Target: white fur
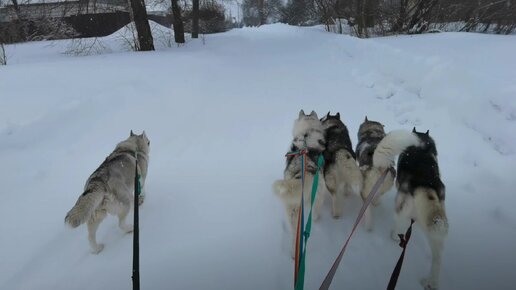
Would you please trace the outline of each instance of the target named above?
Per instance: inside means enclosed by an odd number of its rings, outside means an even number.
[[[273,185],[273,190],[280,198],[284,204],[286,216],[289,221],[289,225],[291,233],[292,244],[290,252],[293,259],[295,252],[296,233],[301,197],[301,179],[290,179],[288,180],[276,180]],[[324,195],[326,186],[322,174],[320,174],[318,186],[312,214],[313,221],[319,220],[320,209],[324,201]],[[310,208],[311,198],[311,193],[314,176],[311,174],[307,174],[305,180],[303,188],[304,192],[304,206],[307,217]]]
[[[395,228],[393,229],[392,238],[398,240],[398,234],[404,234],[410,223],[410,219],[414,219],[424,232],[430,245],[432,256],[431,268],[428,276],[420,281],[425,290],[439,289],[439,278],[442,254],[444,246],[444,241],[448,232],[448,221],[446,215],[443,201],[439,201],[434,190],[426,188],[417,188],[412,196],[406,193],[398,193],[396,200]]]
[[[420,146],[421,142],[417,135],[411,132],[403,130],[395,130],[388,133],[382,140],[378,145],[375,150],[373,157],[373,166],[379,168],[386,168],[390,167],[394,165],[394,158],[398,155],[403,152],[403,150],[410,146]]]
[[[308,148],[315,149],[324,150],[324,146],[319,143],[319,140],[325,141],[325,138],[322,124],[315,114],[312,116],[307,116],[301,117],[295,121],[293,129],[293,143],[296,147],[301,148],[305,147],[305,141]]]
[[[332,199],[332,216],[335,218],[339,218],[342,214],[344,196],[358,195],[361,190],[363,181],[361,171],[349,152],[345,150],[340,150],[336,153],[335,162],[326,172],[324,178],[326,182],[326,185]]]
[[[378,190],[375,197],[372,202],[372,203],[366,210],[364,218],[365,222],[366,229],[370,232],[373,228],[373,210],[372,206],[376,206],[379,205],[381,196],[392,188],[394,181],[394,177],[392,173],[388,173],[383,183]],[[364,183],[361,194],[363,201],[367,199],[374,185],[381,176],[383,171],[378,168],[370,167],[372,168],[364,168],[363,171]]]

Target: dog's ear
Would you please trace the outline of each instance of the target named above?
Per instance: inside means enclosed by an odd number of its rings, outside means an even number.
[[[368,119],[366,115],[365,118],[364,122],[368,122]]]
[[[318,119],[318,117],[315,111],[313,109],[310,114],[311,117],[314,117]]]
[[[340,120],[340,113],[339,111],[336,115],[337,119]]]
[[[131,129],[130,133],[130,137],[135,136],[135,135]]]
[[[429,130],[427,130],[425,134],[428,136],[429,136]]]
[[[305,115],[304,111],[302,108],[299,113],[299,118],[306,116]]]
[[[416,133],[416,128],[414,126],[412,132],[415,133]]]
[[[143,137],[147,137],[144,129],[142,135]]]
[[[329,110],[326,117],[329,118],[330,116],[330,112]]]

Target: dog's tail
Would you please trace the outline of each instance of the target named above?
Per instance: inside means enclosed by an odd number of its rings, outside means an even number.
[[[448,231],[448,220],[445,212],[444,201],[439,200],[438,196],[435,190],[429,188],[419,187],[414,192],[414,202],[416,217],[420,224],[426,232],[432,235],[445,236]]]
[[[93,213],[96,208],[100,205],[103,199],[103,193],[95,191],[85,191],[79,198],[74,206],[67,214],[65,218],[65,223],[69,225],[73,228],[75,228],[82,224],[86,222]]]
[[[422,144],[419,138],[415,133],[403,130],[396,130],[388,133],[381,141],[376,148],[374,152],[373,159],[373,166],[381,168],[387,168],[394,165],[394,158],[405,150],[408,146],[418,146]]]
[[[301,184],[300,179],[291,179],[287,180],[278,180],[274,182],[273,187],[274,192],[286,205],[295,206],[299,205],[301,194],[302,188]],[[305,180],[305,200],[307,203],[310,199],[310,195],[308,191],[308,187],[312,188],[311,187],[313,180],[312,176],[308,175]]]
[[[281,197],[282,196],[286,196],[284,195],[288,194],[288,188],[287,181],[283,180],[276,180],[273,184],[273,190],[275,194]]]

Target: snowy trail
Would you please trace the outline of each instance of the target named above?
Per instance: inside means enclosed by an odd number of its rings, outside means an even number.
[[[65,42],[25,44],[7,47],[11,65],[0,67],[0,177],[1,182],[0,225],[3,233],[0,239],[0,289],[128,289],[131,284],[131,236],[122,234],[112,216],[99,227],[98,239],[107,246],[99,256],[89,255],[85,226],[73,231],[64,227],[63,217],[76,200],[87,177],[131,128],[138,132],[145,129],[151,141],[150,164],[145,205],[141,209],[141,289],[291,289],[293,270],[288,251],[289,242],[281,204],[271,191],[271,183],[282,176],[285,152],[291,137],[291,127],[299,109],[340,112],[356,146],[356,132],[365,115],[384,124],[386,129],[429,129],[437,144],[443,178],[447,188],[446,206],[450,223],[441,276],[442,289],[511,289],[516,281],[512,271],[516,266],[516,213],[513,209],[516,162],[516,100],[515,37],[454,33],[363,40],[323,32],[319,29],[272,25],[207,36],[206,45],[193,41],[181,48],[163,48],[153,53],[120,53],[112,36],[105,40],[115,53],[85,57],[62,56]],[[384,196],[382,204],[375,210],[376,226],[371,234],[361,228],[351,242],[335,278],[333,289],[384,289],[401,249],[389,238],[395,194],[393,190]],[[308,251],[306,289],[317,289],[350,230],[362,201],[355,195],[347,200],[341,220],[332,220],[327,200],[321,220],[314,224]],[[418,280],[428,273],[431,253],[421,232],[415,228],[397,289],[419,289]]]

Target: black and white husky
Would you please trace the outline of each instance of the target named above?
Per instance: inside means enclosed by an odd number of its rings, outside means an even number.
[[[383,173],[381,169],[373,166],[373,154],[378,145],[385,136],[384,126],[380,123],[376,121],[369,121],[366,115],[364,122],[360,125],[358,133],[358,142],[356,152],[361,172],[362,172],[364,181],[361,193],[361,197],[365,201],[368,197],[374,185]],[[380,202],[380,199],[383,194],[392,188],[395,176],[394,170],[391,169],[379,189],[375,197],[372,201],[372,205],[368,207],[365,213],[365,224],[367,230],[372,230],[373,226],[373,210],[372,206],[377,206]]]
[[[296,231],[302,190],[304,191],[304,206],[307,212],[310,206],[311,199],[310,195],[315,175],[317,171],[317,162],[318,156],[325,150],[325,142],[324,131],[321,123],[314,110],[307,116],[302,109],[298,118],[294,123],[292,144],[290,148],[290,153],[304,149],[308,150],[305,162],[305,180],[302,187],[301,180],[303,169],[301,155],[291,155],[287,157],[283,180],[276,180],[273,185],[273,189],[283,202],[288,220],[292,236],[292,241],[291,254],[293,258],[295,254]],[[318,220],[320,209],[324,199],[322,195],[326,187],[322,173],[322,168],[319,172],[320,175],[316,198],[314,202],[313,215],[313,219]]]
[[[326,143],[326,148],[323,153],[325,161],[324,168],[324,177],[326,185],[332,199],[332,214],[335,219],[342,215],[343,201],[344,197],[353,194],[359,195],[362,185],[362,175],[356,162],[356,158],[349,135],[347,128],[340,118],[340,112],[333,116],[329,113],[321,119],[322,125],[325,131]]]
[[[373,166],[384,169],[393,165],[395,156],[399,154],[397,169],[397,177],[396,184],[398,191],[396,198],[395,215],[395,227],[392,233],[393,239],[398,240],[398,234],[403,234],[409,225],[411,219],[415,220],[422,228],[430,244],[432,255],[431,269],[429,276],[421,281],[424,289],[438,289],[439,276],[443,246],[448,230],[448,221],[446,216],[444,204],[445,196],[445,187],[441,179],[437,159],[437,152],[434,140],[430,137],[429,132],[424,133],[416,132],[415,127],[412,132],[404,131],[393,131],[386,135],[378,145],[373,156]]]

